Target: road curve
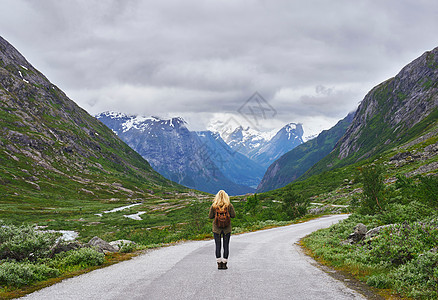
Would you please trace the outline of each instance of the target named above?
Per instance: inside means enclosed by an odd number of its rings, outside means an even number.
[[[218,270],[214,255],[214,240],[189,242],[155,250],[129,260],[73,278],[64,281],[26,296],[25,299],[149,299],[325,299],[365,299],[362,295],[348,288],[341,282],[334,279],[313,265],[310,258],[301,253],[296,243],[299,239],[318,229],[327,227],[347,217],[343,214],[321,218],[298,224],[239,235],[231,236],[229,270]]]

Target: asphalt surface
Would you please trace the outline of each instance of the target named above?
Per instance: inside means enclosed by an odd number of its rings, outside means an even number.
[[[343,283],[331,277],[311,263],[311,259],[303,254],[295,243],[301,238],[315,230],[329,226],[347,217],[344,215],[336,215],[298,224],[239,235],[231,235],[228,270],[218,270],[214,253],[214,240],[204,241],[188,242],[151,251],[135,258],[64,281],[26,296],[26,299],[194,299],[355,299],[365,299],[362,295],[346,287]]]

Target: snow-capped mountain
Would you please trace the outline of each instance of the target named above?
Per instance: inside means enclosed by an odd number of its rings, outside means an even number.
[[[205,141],[200,138],[197,133],[189,130],[185,121],[181,118],[162,119],[157,117],[130,116],[121,113],[105,112],[95,116],[117,134],[120,138],[149,162],[154,169],[167,178],[186,186],[208,192],[215,193],[220,189],[226,189],[231,195],[242,194],[253,191],[255,189],[242,184],[237,183],[224,175],[222,166],[218,166],[214,156],[211,152],[211,147],[206,147]],[[256,186],[264,173],[257,175],[257,181],[251,185]],[[243,172],[250,173],[250,169]],[[228,152],[233,152],[229,147]]]
[[[217,121],[209,125],[209,129],[214,132],[219,134],[228,145],[234,150],[245,155],[252,160],[266,168],[274,161],[282,155],[297,146],[303,143],[303,129],[301,124],[291,123],[287,124],[277,132],[273,131],[269,132],[263,132],[255,130],[249,127],[245,128],[240,125],[233,127],[231,122],[227,123]]]
[[[274,136],[275,132],[263,132],[255,130],[249,127],[245,127],[245,128],[241,125],[230,122],[224,122],[219,120],[212,123],[208,126],[208,130],[219,134],[222,138],[233,150],[241,153],[250,158],[255,153],[262,147]]]
[[[275,136],[261,147],[257,152],[253,154],[251,158],[258,163],[267,168],[276,160],[284,154],[299,145],[303,143],[302,137],[304,132],[301,124],[289,123],[279,130]]]
[[[218,133],[214,133],[210,131],[201,131],[197,133],[203,144],[206,150],[208,150],[210,157],[223,174],[224,174],[234,182],[256,188],[265,172],[265,168],[248,158],[244,155],[231,149],[229,145],[225,143],[225,142]]]
[[[216,132],[208,131],[193,132],[188,129],[185,121],[179,117],[167,119],[156,117],[145,117],[113,112],[105,112],[95,116],[116,133],[120,138],[149,162],[154,169],[167,178],[189,187],[213,193],[220,189],[225,189],[231,194],[240,194],[253,191],[258,185],[269,165],[282,155],[302,143],[303,130],[301,124],[290,123],[285,126],[274,135],[270,132],[260,132],[256,130],[239,126],[233,128],[228,124],[216,123]],[[214,130],[214,126],[208,127]]]
[[[104,112],[97,115],[95,117],[103,122],[105,119],[105,124],[111,128],[114,132],[118,134],[127,132],[131,130],[138,130],[139,132],[143,132],[147,131],[148,134],[155,129],[158,128],[172,127],[173,128],[184,126],[187,124],[182,118],[178,117],[167,119],[163,119],[155,116],[149,117],[140,116],[132,115],[127,115],[123,113],[115,112],[109,111],[111,112]]]
[[[354,113],[350,113],[342,120],[330,129],[322,131],[315,139],[309,140],[283,155],[277,160],[270,165],[265,174],[257,189],[258,192],[264,192],[278,188],[280,188],[297,179],[313,166],[316,163],[332,151],[338,141],[345,133],[348,127],[351,123],[354,117]]]

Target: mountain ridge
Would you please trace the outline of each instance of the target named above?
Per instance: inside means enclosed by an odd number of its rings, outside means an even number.
[[[345,133],[354,116],[355,112],[349,114],[330,129],[322,131],[317,137],[306,142],[296,147],[283,155],[270,165],[257,188],[257,192],[263,192],[282,187],[295,180],[303,174],[317,162],[331,152],[338,141]]]
[[[241,124],[233,128],[230,124],[219,122],[217,121],[215,125],[210,125],[209,128],[212,132],[218,133],[229,146],[234,150],[242,154],[267,169],[269,165],[283,154],[289,151],[298,145],[303,143],[303,137],[304,131],[302,125],[303,124],[291,122],[285,125],[276,132],[261,132],[248,127],[244,128]]]
[[[304,178],[335,168],[354,163],[373,156],[403,143],[434,121],[438,106],[438,47],[430,51],[427,51],[419,57],[408,64],[395,76],[385,81],[370,90],[360,103],[355,116],[350,126],[344,135],[338,142],[332,152],[312,167],[303,177]]]
[[[41,199],[38,205],[43,205],[43,199],[64,199],[73,203],[77,201],[109,198],[118,196],[122,198],[146,196],[148,189],[152,192],[170,188],[182,190],[182,186],[169,181],[153,170],[147,162],[125,144],[110,130],[69,99],[63,92],[36,69],[7,41],[0,37],[0,100],[2,104],[0,112],[0,145],[3,151],[0,155],[1,166],[0,187],[5,202],[13,202],[19,199],[32,199],[31,203]]]
[[[233,181],[243,184],[255,189],[258,185],[265,171],[263,167],[240,153],[230,148],[223,140],[218,133],[214,133],[210,131],[199,131],[197,133],[202,142],[211,153],[211,157],[219,169],[229,178]]]
[[[133,149],[150,162],[153,168],[165,177],[186,186],[215,194],[219,189],[226,189],[230,195],[244,194],[256,190],[238,181],[232,181],[237,178],[224,175],[226,162],[219,164],[223,159],[222,155],[214,150],[227,147],[227,145],[217,146],[212,146],[210,141],[202,140],[197,133],[188,129],[183,118],[177,117],[166,119],[155,117],[147,117],[110,112],[104,112],[96,115],[97,118],[111,129]],[[233,160],[238,166],[243,164]],[[229,148],[227,152],[234,153]],[[262,172],[258,176],[261,180]]]

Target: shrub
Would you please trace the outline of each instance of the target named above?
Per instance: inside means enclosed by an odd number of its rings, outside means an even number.
[[[122,243],[120,247],[119,253],[130,253],[136,250],[137,249],[137,245],[133,243]]]
[[[23,225],[19,226],[0,224],[0,259],[11,258],[9,259],[22,260],[27,259],[34,261],[40,258],[49,256],[51,253],[51,249],[59,236],[59,233],[44,232],[36,230],[30,225]]]
[[[257,196],[257,194],[255,194],[251,196],[248,196],[247,200],[245,204],[245,210],[249,212],[256,212],[256,209],[259,205],[259,200]]]
[[[191,233],[196,233],[201,232],[207,221],[205,217],[208,213],[204,204],[198,201],[193,202],[189,207],[189,221],[190,227],[187,229],[189,229]]]
[[[29,262],[3,261],[0,265],[0,284],[8,286],[16,287],[20,287],[26,285],[39,281],[45,280],[49,278],[58,276],[59,272],[57,269],[49,267],[43,264],[33,264]]]
[[[424,216],[429,215],[432,210],[424,204],[420,202],[414,200],[408,204],[396,203],[395,201],[392,203],[387,205],[383,214],[379,216],[379,218],[383,224],[390,224],[408,222],[414,222],[420,220],[424,218]]]
[[[60,263],[61,266],[74,266],[78,265],[82,267],[86,267],[99,265],[103,264],[105,256],[103,253],[100,253],[95,250],[91,248],[82,248],[75,250],[71,250],[67,252],[61,253],[56,256],[56,258]]]
[[[366,283],[371,286],[373,286],[377,288],[384,289],[389,288],[393,285],[393,281],[391,277],[387,274],[378,273],[380,274],[375,274],[370,276],[367,280]]]
[[[418,256],[419,254],[429,250],[438,245],[438,230],[432,226],[416,223],[406,223],[404,224],[396,225],[383,229],[377,238],[372,239],[369,244],[364,246],[365,251],[363,256],[364,262],[370,262],[376,264],[388,262],[396,266],[407,263]]]
[[[393,272],[393,277],[397,279],[395,286],[398,291],[406,293],[410,297],[426,299],[438,299],[438,253],[427,252],[422,255],[418,256],[418,258],[400,267]]]
[[[426,204],[430,205],[431,207],[438,208],[438,176],[423,176],[425,177],[420,177],[420,182],[418,186],[418,192],[417,194],[418,198]]]

